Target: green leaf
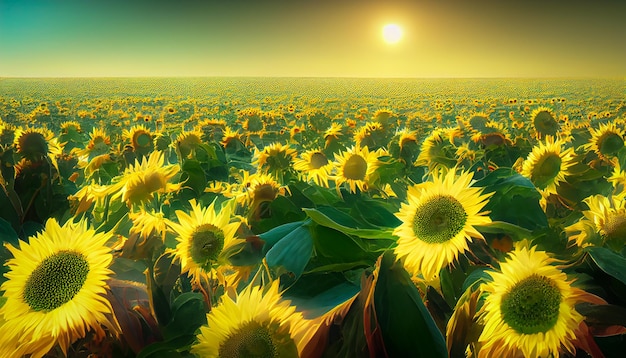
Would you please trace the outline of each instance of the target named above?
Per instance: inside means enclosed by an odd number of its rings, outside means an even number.
[[[181,182],[184,182],[184,186],[189,187],[197,194],[202,194],[206,186],[207,181],[206,176],[200,164],[197,160],[189,159],[184,161],[181,170],[183,173],[181,177]]]
[[[400,263],[396,261],[392,251],[388,251],[383,254],[380,265],[378,279],[375,286],[374,299],[377,320],[382,333],[385,349],[389,357],[398,357],[405,356],[410,351],[412,356],[421,357],[447,357],[448,354],[444,337],[437,327],[432,317],[423,302],[418,290],[411,280],[409,275]]]
[[[172,305],[172,318],[163,331],[165,339],[173,339],[184,335],[193,336],[198,328],[202,325],[207,323],[206,313],[204,306],[204,299],[201,293],[195,292],[185,292],[176,298]]]
[[[17,246],[18,244],[18,235],[15,231],[12,226],[9,222],[2,218],[0,218],[0,237],[3,242],[7,242],[13,245],[13,246]]]
[[[626,284],[626,258],[606,248],[600,247],[589,247],[585,249],[593,260],[598,266],[604,272],[625,284]]]
[[[276,274],[280,276],[285,274],[293,280],[297,280],[303,272],[312,255],[313,247],[313,240],[306,221],[305,221],[278,241],[266,254],[266,261],[269,267],[275,270]]]
[[[308,216],[314,221],[319,224],[339,231],[349,235],[353,235],[361,238],[374,239],[393,239],[392,229],[390,228],[370,229],[372,228],[365,229],[349,227],[336,222],[335,220],[341,219],[344,214],[337,210],[333,214],[333,218],[329,217],[328,215],[317,209],[303,208],[307,216]]]

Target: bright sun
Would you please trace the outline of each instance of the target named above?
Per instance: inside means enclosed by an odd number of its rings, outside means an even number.
[[[383,27],[382,32],[383,37],[384,41],[390,44],[394,44],[400,41],[402,37],[403,33],[402,28],[396,24],[388,24]]]

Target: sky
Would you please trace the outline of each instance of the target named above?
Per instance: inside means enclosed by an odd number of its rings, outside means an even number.
[[[626,78],[626,1],[620,0],[510,0],[506,1],[482,0],[284,0],[203,0],[0,0],[0,77],[168,77],[191,76],[326,77],[407,77],[430,78],[487,77],[527,77]],[[382,37],[382,26],[393,22],[403,29],[403,38],[397,44],[387,44]]]

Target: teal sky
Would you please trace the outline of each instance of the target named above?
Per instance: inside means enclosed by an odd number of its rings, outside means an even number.
[[[623,17],[626,12],[626,1],[538,1],[489,1],[485,0],[423,1],[290,0],[286,1],[98,0],[0,0],[0,77],[217,76],[412,77],[626,77],[626,22]],[[381,28],[387,23],[396,23],[404,29],[404,38],[393,46],[382,41]]]

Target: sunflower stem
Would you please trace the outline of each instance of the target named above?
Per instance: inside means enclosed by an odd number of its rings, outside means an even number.
[[[493,221],[489,223],[484,225],[477,225],[475,226],[477,230],[483,233],[490,233],[495,234],[506,233],[512,236],[516,240],[520,240],[526,238],[531,238],[532,234],[532,231],[516,225],[507,222],[499,221]]]

